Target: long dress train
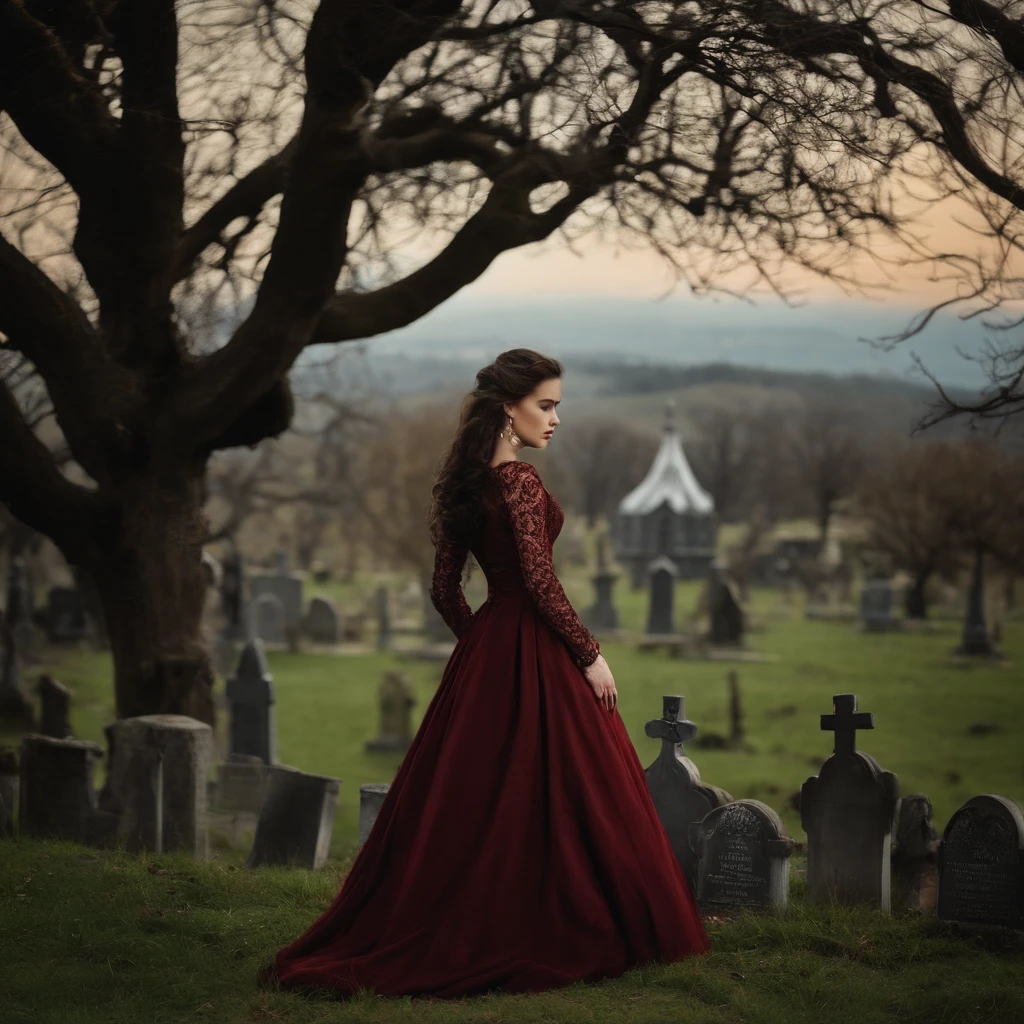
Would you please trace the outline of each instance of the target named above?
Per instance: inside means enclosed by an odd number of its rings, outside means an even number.
[[[284,987],[329,988],[346,995],[368,987],[380,994],[455,997],[492,990],[535,991],[618,975],[630,967],[652,961],[675,961],[710,946],[692,895],[652,803],[642,768],[617,709],[610,712],[596,699],[580,670],[599,654],[599,645],[576,617],[552,568],[552,545],[564,522],[564,512],[529,463],[510,460],[491,467],[485,529],[476,556],[488,582],[488,598],[473,614],[460,587],[467,549],[446,544],[437,549],[431,597],[458,640],[418,730],[381,807],[376,824],[329,908],[302,936],[278,953],[270,971]]]

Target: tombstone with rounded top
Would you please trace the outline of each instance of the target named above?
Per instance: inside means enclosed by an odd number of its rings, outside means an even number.
[[[287,638],[286,629],[287,624],[285,607],[279,597],[272,593],[262,593],[252,601],[249,609],[250,619],[250,632],[253,637],[270,644],[284,644]]]
[[[954,813],[945,829],[939,852],[938,916],[943,919],[1024,929],[1024,814],[1017,802],[1001,796],[987,794],[971,798]]]
[[[320,597],[314,597],[310,602],[304,621],[304,630],[308,638],[316,643],[335,645],[341,641],[341,628],[340,615],[336,605],[331,599]]]
[[[807,834],[807,869],[808,889],[811,899],[819,902],[868,903],[888,912],[890,908],[891,852],[892,838],[899,805],[899,783],[895,775],[882,769],[874,757],[854,748],[857,729],[874,729],[873,713],[857,711],[856,694],[842,694],[833,696],[833,714],[821,714],[821,729],[835,732],[833,755],[824,762],[818,775],[808,779],[801,788],[801,822]]]
[[[666,694],[663,698],[663,718],[646,722],[645,731],[648,737],[661,740],[661,751],[657,758],[646,770],[646,778],[653,802],[678,860],[694,890],[697,882],[697,855],[691,844],[691,825],[699,822],[713,809],[732,801],[731,795],[719,788],[702,782],[696,765],[685,753],[683,743],[697,735],[697,725],[685,719],[685,697]]]

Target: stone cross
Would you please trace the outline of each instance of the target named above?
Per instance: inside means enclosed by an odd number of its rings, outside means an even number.
[[[851,755],[855,752],[856,731],[860,729],[874,729],[874,718],[872,712],[857,712],[857,699],[855,694],[842,694],[833,696],[833,714],[821,714],[821,731],[834,731],[834,754]]]
[[[819,775],[809,778],[801,788],[800,807],[802,825],[807,833],[807,874],[809,898],[818,902],[866,903],[887,912],[890,908],[891,856],[892,839],[899,802],[899,783],[895,775],[882,769],[873,757],[854,748],[856,729],[873,727],[872,715],[856,712],[856,696],[842,693],[833,697],[833,714],[821,716],[821,729],[835,731],[834,753],[822,765]]]
[[[647,737],[661,740],[661,753],[645,772],[652,800],[678,860],[695,892],[697,881],[697,854],[691,840],[691,826],[699,822],[713,809],[730,802],[733,798],[722,789],[702,783],[697,766],[685,754],[683,743],[697,735],[697,724],[685,719],[685,697],[666,694],[663,698],[663,715],[661,719],[648,721],[644,726]]]

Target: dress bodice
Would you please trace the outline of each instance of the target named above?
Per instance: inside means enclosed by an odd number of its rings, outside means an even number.
[[[484,528],[472,551],[488,582],[488,601],[504,593],[525,591],[533,600],[539,612],[562,637],[580,668],[591,664],[600,652],[599,644],[580,621],[567,598],[552,565],[552,549],[564,523],[564,511],[553,495],[545,488],[535,467],[523,461],[509,460],[491,467],[491,492],[483,496]],[[433,603],[458,638],[470,627],[473,614],[462,592],[461,573],[469,551],[467,547],[445,542],[436,550],[431,595]]]

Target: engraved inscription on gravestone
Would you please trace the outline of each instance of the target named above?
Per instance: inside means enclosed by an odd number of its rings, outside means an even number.
[[[996,795],[981,795],[968,800],[952,817],[946,828],[939,853],[938,915],[942,919],[1002,925],[1019,928],[1024,927],[1024,814],[1014,801]]]

